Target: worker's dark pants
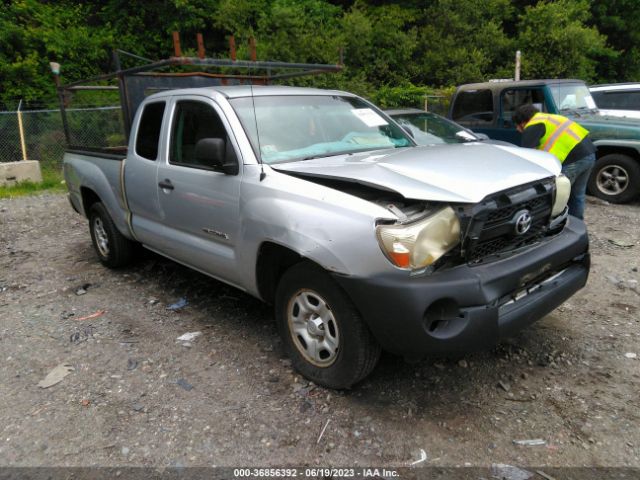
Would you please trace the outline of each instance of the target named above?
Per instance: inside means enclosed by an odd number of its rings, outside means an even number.
[[[569,179],[571,183],[571,193],[568,202],[569,214],[577,217],[583,220],[585,204],[586,189],[591,170],[595,162],[596,158],[595,154],[591,154],[567,165],[562,165],[562,171]]]

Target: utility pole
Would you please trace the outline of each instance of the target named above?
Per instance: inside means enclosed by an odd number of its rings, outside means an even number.
[[[514,77],[515,81],[519,81],[520,80],[521,60],[521,51],[517,49],[515,59],[515,73]]]

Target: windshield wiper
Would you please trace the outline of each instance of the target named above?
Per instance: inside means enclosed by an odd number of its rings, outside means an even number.
[[[312,155],[301,158],[300,160],[304,161],[309,160],[326,157],[338,156],[343,155],[350,155],[363,152],[370,151],[378,150],[389,147],[375,147],[373,148],[369,148],[354,150],[350,150],[334,152],[328,152],[317,154]]]
[[[585,112],[580,112],[579,109],[573,108],[566,108],[558,110],[561,113],[565,113],[573,115],[580,116],[580,115]]]
[[[326,157],[335,156],[340,154],[330,154],[324,153],[322,154],[318,154],[305,157],[304,157],[301,159],[300,160],[304,161],[309,160]]]

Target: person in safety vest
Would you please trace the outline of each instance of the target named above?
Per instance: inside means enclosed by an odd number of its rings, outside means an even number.
[[[577,123],[561,115],[542,113],[530,103],[519,107],[512,117],[518,131],[522,133],[521,146],[546,151],[556,156],[562,165],[562,172],[569,178],[571,185],[571,191],[568,203],[570,215],[583,219],[585,204],[586,189],[589,176],[596,159],[595,153],[596,149],[588,136],[589,132]]]

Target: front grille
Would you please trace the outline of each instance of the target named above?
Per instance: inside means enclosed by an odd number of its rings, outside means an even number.
[[[532,211],[541,212],[548,208],[546,195],[545,197],[537,197],[528,202],[523,202],[519,204],[490,211],[487,219],[485,223],[489,225],[511,220],[515,214],[522,208],[525,207]],[[550,214],[550,207],[549,212]]]
[[[542,181],[497,193],[486,198],[477,206],[473,210],[465,223],[465,234],[462,244],[461,254],[467,262],[478,262],[488,257],[512,251],[538,242],[548,234],[548,228],[553,201],[555,184],[552,178]],[[526,214],[530,215],[530,225],[525,233],[522,224],[526,223]],[[520,224],[520,231],[516,229],[516,224]]]

